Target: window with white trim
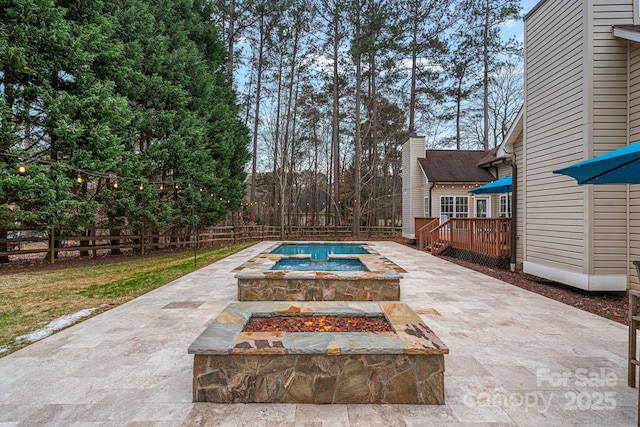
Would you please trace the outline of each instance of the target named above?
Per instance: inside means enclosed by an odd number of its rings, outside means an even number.
[[[425,217],[429,217],[429,197],[424,197],[424,215]]]
[[[469,215],[469,205],[468,196],[440,196],[440,214],[441,218],[446,215],[447,219],[452,218],[467,218]]]
[[[511,194],[503,194],[501,195],[500,196],[500,205],[499,216],[502,217],[511,217],[512,215],[512,199]]]

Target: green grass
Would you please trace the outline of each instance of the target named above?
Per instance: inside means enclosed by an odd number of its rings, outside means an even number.
[[[52,320],[83,309],[100,307],[93,314],[97,314],[131,300],[143,294],[248,247],[254,243],[246,243],[226,247],[202,249],[198,250],[195,267],[193,251],[189,251],[143,257],[108,259],[98,265],[86,259],[91,265],[83,265],[83,261],[73,262],[74,266],[62,265],[44,269],[27,270],[16,273],[0,275],[0,348],[7,347],[9,351],[0,353],[0,357],[29,343],[17,342],[15,337],[40,329]]]

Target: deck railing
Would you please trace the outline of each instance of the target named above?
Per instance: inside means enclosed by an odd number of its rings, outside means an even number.
[[[511,253],[511,218],[451,218],[432,230],[429,236],[431,251],[435,256],[448,248],[461,249],[499,258],[509,257]]]
[[[440,223],[439,218],[429,217],[416,217],[415,222],[416,238],[419,251],[420,250],[426,250],[430,245],[429,241],[429,237],[432,230],[437,227]]]

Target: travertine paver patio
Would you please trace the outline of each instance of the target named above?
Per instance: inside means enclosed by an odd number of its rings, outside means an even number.
[[[384,255],[408,271],[403,273],[401,299],[417,312],[451,350],[446,357],[445,406],[400,405],[213,404],[192,402],[191,385],[193,357],[186,349],[224,307],[236,299],[237,288],[233,269],[273,243],[264,242],[176,281],[164,287],[0,359],[0,426],[99,426],[124,425],[147,426],[201,425],[354,426],[434,426],[482,423],[497,425],[636,425],[637,392],[626,385],[627,327],[545,298],[399,244],[388,242],[371,243]]]

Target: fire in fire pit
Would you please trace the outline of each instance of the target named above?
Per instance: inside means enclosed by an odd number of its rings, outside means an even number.
[[[253,317],[246,323],[242,332],[394,332],[393,328],[385,317],[381,316],[353,316],[349,317],[343,316],[282,316],[280,317]]]

